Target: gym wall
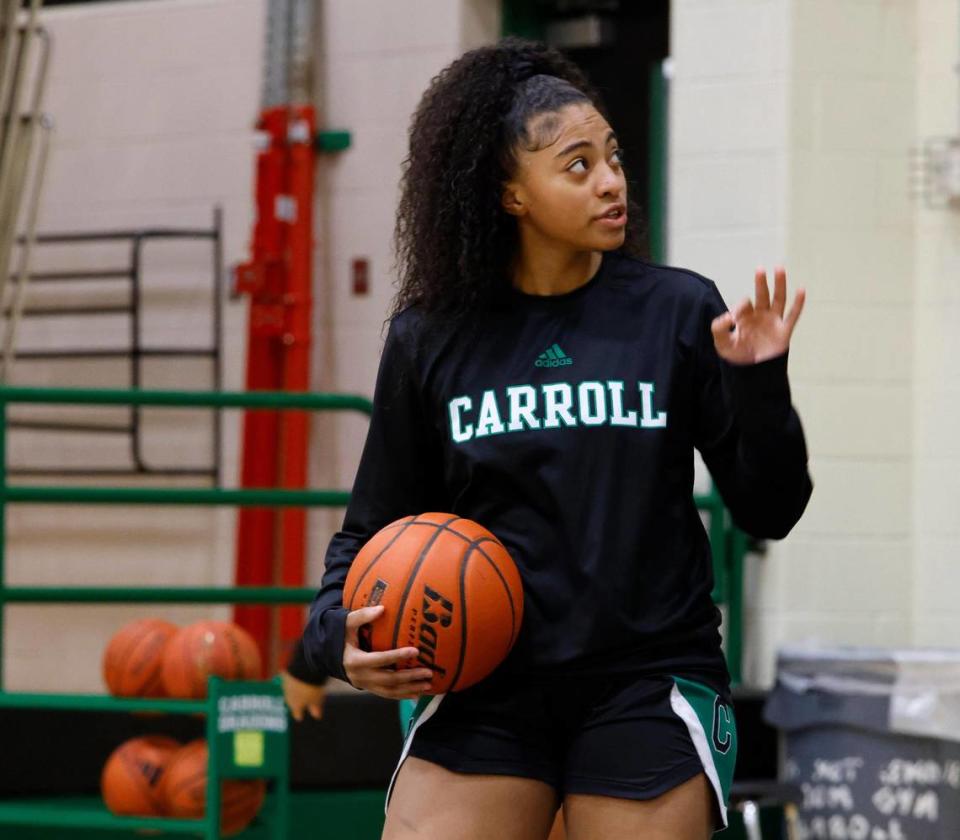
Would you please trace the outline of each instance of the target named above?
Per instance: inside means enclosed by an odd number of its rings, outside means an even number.
[[[730,307],[751,293],[754,265],[785,262],[791,291],[804,284],[810,296],[789,359],[792,391],[807,433],[815,491],[806,514],[791,535],[748,563],[747,679],[769,684],[777,646],[806,640],[879,645],[950,644],[960,633],[953,595],[960,585],[960,529],[953,511],[960,494],[960,330],[960,248],[955,210],[932,209],[909,197],[910,149],[929,136],[958,133],[960,6],[955,0],[674,0],[671,8],[670,261],[716,279]],[[225,205],[225,264],[244,259],[252,219],[253,123],[259,107],[264,15],[263,0],[153,0],[56,7],[43,12],[56,43],[46,106],[58,124],[41,221],[42,230],[208,224],[213,202]],[[393,290],[390,239],[408,119],[430,77],[465,49],[497,38],[499,5],[489,0],[328,0],[320,4],[317,101],[322,127],[350,129],[353,143],[346,153],[321,157],[318,170],[314,374],[315,388],[370,394],[382,343],[382,322]],[[233,512],[131,511],[119,525],[105,510],[17,507],[11,511],[10,571],[15,583],[99,582],[226,583],[233,572]],[[99,654],[110,632],[142,608],[17,607],[9,610],[8,669],[11,690],[99,690]],[[189,253],[177,246],[157,250],[146,271],[157,304],[149,335],[164,342],[201,329],[207,261],[200,245]],[[316,420],[312,483],[349,488],[366,428],[363,418],[329,417]],[[154,428],[154,456],[200,457],[207,452],[202,434],[185,419]],[[81,452],[22,433],[10,443],[14,458],[122,457],[95,440]],[[245,303],[227,302],[225,387],[242,386]],[[323,549],[343,513],[334,510],[311,515],[309,578],[320,581]],[[40,346],[73,346],[102,332],[92,323],[82,335],[52,328],[23,335]],[[153,369],[149,384],[202,387],[206,373],[198,368]],[[372,291],[364,298],[351,294],[351,263],[368,257]],[[228,483],[236,479],[237,423],[229,422],[223,448]],[[62,382],[65,371],[31,368],[31,382]],[[198,610],[168,610],[175,621]]]
[[[671,130],[670,261],[715,277],[730,307],[752,292],[754,265],[786,263],[790,298],[800,284],[808,289],[808,304],[794,337],[789,365],[793,396],[806,430],[815,490],[807,511],[790,536],[747,564],[746,679],[769,684],[778,645],[808,641],[873,645],[953,644],[960,631],[953,595],[959,584],[960,527],[954,509],[960,494],[960,455],[955,430],[960,427],[960,381],[957,210],[931,209],[910,197],[911,149],[928,136],[958,133],[957,75],[952,71],[960,52],[960,6],[951,0],[911,0],[897,3],[770,0],[766,2],[675,0],[672,7],[673,107]]]
[[[253,122],[258,108],[264,23],[262,0],[161,1],[145,3],[101,3],[45,8],[41,19],[54,41],[44,106],[56,122],[38,228],[41,232],[88,231],[150,227],[211,227],[214,203],[224,210],[224,261],[229,265],[243,258],[253,217]],[[229,584],[232,578],[234,518],[230,508],[15,506],[9,509],[8,579],[16,583],[203,585]],[[100,652],[113,631],[132,618],[156,613],[183,622],[204,616],[227,617],[228,607],[30,606],[9,607],[5,649],[9,690],[100,691]],[[212,257],[209,243],[155,242],[144,248],[144,343],[152,347],[210,344]],[[19,431],[10,432],[11,463],[122,466],[129,463],[127,439],[115,436]],[[210,464],[210,424],[202,412],[145,413],[144,456],[155,465]],[[125,346],[129,322],[125,316],[25,320],[19,349]],[[20,362],[13,378],[23,384],[104,386],[128,384],[127,361]],[[33,270],[93,269],[126,264],[129,246],[37,247]],[[157,359],[144,362],[144,387],[205,388],[211,385],[210,360]],[[223,377],[226,389],[243,387],[245,305],[227,300],[225,308]],[[238,417],[228,412],[222,451],[227,487],[236,483]],[[116,285],[104,281],[69,294],[71,302],[116,300]],[[123,409],[72,411],[69,417],[123,421]]]
[[[152,0],[56,6],[41,15],[55,42],[45,108],[57,121],[39,224],[40,231],[93,230],[155,226],[210,227],[214,203],[224,208],[224,266],[246,260],[254,209],[255,122],[260,108],[266,5],[264,0]],[[350,130],[350,150],[319,158],[317,182],[313,388],[371,395],[383,337],[381,328],[393,290],[390,240],[408,120],[430,78],[464,49],[495,38],[500,26],[498,5],[478,0],[331,0],[318,4],[316,69],[319,127]],[[233,509],[44,507],[16,505],[9,512],[8,579],[15,584],[89,584],[220,585],[233,580],[235,518]],[[100,653],[112,632],[133,617],[156,613],[182,623],[203,616],[227,618],[229,607],[56,606],[9,607],[5,652],[9,690],[100,691]],[[200,344],[209,334],[210,245],[175,243],[146,246],[144,339],[147,344]],[[315,417],[310,480],[312,486],[350,489],[367,425],[362,415],[329,415]],[[125,464],[128,447],[122,439],[16,431],[10,437],[11,461],[22,464]],[[153,411],[146,414],[145,453],[153,463],[208,463],[211,456],[208,423],[200,413]],[[107,317],[24,326],[21,348],[72,348],[126,341],[126,320]],[[14,379],[23,384],[124,385],[126,363],[22,363]],[[246,301],[226,298],[224,388],[243,389],[245,363]],[[145,387],[209,388],[209,362],[159,361],[146,366]],[[126,249],[98,248],[38,251],[36,270],[96,268],[126,257]],[[308,532],[308,581],[319,584],[327,542],[342,520],[342,509],[312,512]],[[228,412],[222,454],[226,487],[237,484],[239,416]],[[351,295],[351,262],[360,257],[370,260],[370,294]],[[122,420],[122,413],[107,411],[96,418]]]

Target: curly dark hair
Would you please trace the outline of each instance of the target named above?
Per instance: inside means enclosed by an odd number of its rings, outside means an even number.
[[[468,51],[434,76],[414,113],[409,130],[409,152],[402,165],[401,190],[394,233],[399,285],[388,320],[413,303],[427,316],[441,316],[443,323],[458,323],[480,309],[499,303],[511,282],[508,270],[518,244],[517,223],[501,206],[502,187],[514,171],[518,146],[536,150],[545,142],[542,137],[530,138],[527,131],[532,116],[555,112],[569,103],[589,102],[609,121],[601,98],[578,67],[555,48],[510,35],[493,45]],[[628,218],[622,251],[645,258],[639,208],[628,193]]]

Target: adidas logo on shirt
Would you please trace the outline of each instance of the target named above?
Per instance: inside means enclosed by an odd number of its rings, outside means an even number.
[[[541,354],[535,362],[535,366],[540,367],[556,367],[572,365],[573,359],[564,353],[558,344],[554,343],[553,345]]]

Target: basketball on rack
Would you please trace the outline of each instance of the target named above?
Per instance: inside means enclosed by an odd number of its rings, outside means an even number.
[[[201,818],[205,814],[208,758],[208,749],[205,739],[198,739],[188,743],[178,750],[171,759],[160,785],[160,795],[166,815],[179,818]],[[266,785],[262,779],[248,780],[230,780],[222,782],[220,834],[227,836],[239,833],[254,819],[265,799]]]
[[[521,625],[523,608],[522,582],[516,566],[503,544],[481,524],[449,513],[430,512],[403,518],[383,527],[361,548],[351,565],[345,582],[343,603],[352,610],[381,603],[386,608],[380,618],[362,628],[361,645],[368,650],[388,650],[408,646],[418,647],[419,656],[402,664],[404,668],[428,666],[434,673],[433,693],[461,690],[483,679],[505,658],[515,641]]]
[[[158,618],[144,618],[127,624],[114,634],[106,647],[102,662],[103,677],[110,693],[116,696],[139,697],[161,697],[164,693],[162,678],[162,665],[164,649],[168,641],[178,631],[176,625]]]
[[[159,791],[159,785],[169,761],[181,746],[176,740],[165,736],[153,735],[134,738],[123,743],[113,751],[105,764],[101,774],[101,792],[108,810],[119,815],[157,816],[164,813]]]
[[[260,652],[252,636],[237,625],[225,621],[203,620],[180,629],[169,641],[164,651],[162,669],[163,684],[168,697],[197,699],[206,697],[208,676],[214,675],[227,679],[259,679],[263,676]]]

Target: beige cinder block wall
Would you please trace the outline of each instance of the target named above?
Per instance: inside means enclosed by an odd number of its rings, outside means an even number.
[[[383,323],[396,288],[392,236],[402,162],[407,150],[407,131],[412,113],[433,76],[464,51],[496,40],[500,30],[500,9],[497,0],[359,0],[324,0],[321,6],[322,53],[318,56],[317,77],[323,79],[319,105],[325,125],[350,129],[353,143],[347,152],[321,159],[318,190],[316,263],[325,281],[317,289],[315,370],[318,388],[371,395],[385,332]],[[366,420],[357,414],[316,418],[313,428],[317,449],[312,478],[319,485],[350,488],[366,431]],[[323,555],[330,537],[342,522],[342,509],[312,516],[309,580],[317,584],[322,576]],[[358,257],[369,260],[369,295],[352,295],[352,261]]]
[[[207,226],[214,202],[225,206],[224,265],[246,259],[253,214],[254,122],[260,106],[265,14],[265,0],[159,0],[149,3],[100,3],[47,9],[43,19],[56,43],[45,109],[58,121],[40,224],[45,231],[164,226]],[[398,181],[410,115],[431,77],[463,50],[497,39],[500,3],[489,0],[322,0],[317,3],[317,100],[321,127],[348,128],[354,139],[348,152],[320,159],[317,176],[314,389],[371,394],[382,342],[381,327],[393,290],[391,239]],[[234,518],[232,510],[51,508],[18,506],[9,516],[8,580],[17,584],[227,585],[233,576]],[[113,630],[134,617],[155,613],[183,622],[202,616],[227,616],[228,608],[25,606],[8,608],[4,651],[8,687],[12,690],[100,691],[100,652]],[[209,250],[158,245],[147,263],[150,317],[144,328],[147,341],[173,343],[203,337]],[[367,423],[361,416],[315,419],[311,484],[350,488]],[[10,441],[11,459],[24,463],[125,463],[122,442],[42,436],[19,431]],[[200,461],[210,453],[206,428],[189,417],[152,414],[147,454],[160,461],[172,454]],[[72,325],[29,324],[23,329],[23,348],[88,346],[125,338],[125,323],[105,319]],[[19,368],[18,381],[39,384],[101,384],[122,381],[123,367],[68,367],[62,364]],[[224,383],[227,388],[244,387],[246,302],[229,301],[226,305]],[[342,509],[310,515],[308,580],[318,585],[327,541],[342,519]],[[178,364],[152,366],[146,385],[191,388],[208,386],[208,367]],[[47,261],[79,268],[99,266],[126,252],[101,250],[49,255]],[[228,421],[223,451],[228,485],[236,481],[239,447],[236,417]],[[370,295],[353,297],[349,266],[359,256],[370,260]]]
[[[915,205],[914,310],[915,338],[913,360],[913,520],[915,524],[914,579],[914,640],[919,644],[956,646],[960,640],[960,612],[955,595],[960,589],[960,518],[957,513],[960,496],[960,311],[960,207],[934,210],[919,202]],[[918,0],[916,40],[919,46],[915,84],[917,141],[960,134],[960,4],[946,0]]]
[[[674,102],[671,123],[671,260],[716,278],[730,306],[750,292],[753,265],[786,261],[792,286],[806,284],[811,296],[790,360],[796,400],[807,428],[816,493],[803,523],[750,569],[748,677],[768,682],[777,644],[808,639],[886,644],[949,643],[958,630],[950,596],[957,536],[950,499],[956,497],[957,372],[951,367],[958,306],[952,283],[958,260],[956,215],[910,206],[905,195],[907,150],[917,136],[956,132],[957,10],[950,0],[836,3],[792,0],[676,0],[673,9]],[[166,0],[148,4],[108,3],[46,10],[45,22],[58,40],[47,105],[59,123],[40,226],[47,230],[159,224],[206,224],[214,200],[226,206],[225,263],[244,258],[252,215],[252,120],[259,106],[263,21],[263,0]],[[485,1],[325,0],[322,11],[322,123],[353,131],[351,150],[322,161],[318,172],[316,387],[370,394],[382,339],[380,328],[392,291],[390,233],[408,117],[431,76],[462,50],[497,38],[497,6]],[[99,511],[20,507],[11,514],[10,579],[19,583],[212,583],[229,581],[232,567],[233,516],[209,512],[127,511],[120,529]],[[6,662],[10,688],[98,690],[100,650],[111,629],[142,608],[17,608],[9,610]],[[190,299],[205,275],[205,257],[159,256],[152,268],[159,296],[182,300],[150,328],[159,341],[202,326]],[[326,486],[350,486],[365,427],[361,418],[341,418],[318,447],[311,477]],[[244,306],[228,305],[226,386],[242,384]],[[37,346],[71,346],[120,327],[105,323],[74,334],[36,324],[23,335]],[[323,550],[342,513],[311,519],[310,579],[319,581]],[[78,458],[63,444],[24,437],[11,441],[12,457]],[[371,295],[359,299],[350,295],[350,261],[370,258]],[[157,385],[201,386],[204,371],[154,372]],[[159,430],[158,453],[186,443],[189,433],[179,426]],[[238,447],[234,423],[224,445],[229,477]],[[63,371],[33,371],[33,381],[62,382]],[[170,609],[163,613],[185,620],[193,611]]]
[[[225,266],[245,258],[253,211],[254,120],[259,106],[264,23],[263,0],[163,0],[151,3],[97,3],[48,8],[41,17],[54,42],[45,106],[56,124],[39,225],[41,231],[81,231],[151,227],[211,227],[214,203],[224,209],[223,252]],[[230,509],[49,507],[16,505],[9,511],[7,572],[10,583],[48,585],[144,584],[161,586],[227,584],[232,578],[234,518]],[[4,649],[8,689],[16,690],[100,691],[100,652],[113,630],[135,617],[156,614],[182,623],[202,616],[227,616],[226,607],[27,605],[8,608]],[[144,340],[147,345],[201,346],[210,344],[211,247],[198,243],[152,243],[144,252]],[[56,435],[13,431],[8,445],[13,464],[128,464],[128,443],[123,439],[65,433]],[[145,418],[145,456],[154,464],[205,464],[212,457],[208,424],[195,414],[151,412]],[[23,324],[21,349],[125,346],[129,322],[121,315],[84,319],[37,319]],[[127,376],[124,362],[22,363],[14,380],[29,384],[124,385]],[[119,267],[127,264],[127,247],[38,249],[35,269]],[[145,364],[145,387],[209,388],[210,361],[157,360]],[[225,308],[224,387],[237,388],[243,384],[245,304],[228,301]],[[116,284],[99,283],[82,296],[62,289],[46,291],[42,301],[102,302],[115,299]],[[223,449],[226,483],[235,481],[238,445],[236,417],[228,416]],[[123,420],[123,411],[97,413],[100,419]]]
[[[816,491],[804,517],[787,540],[769,544],[768,556],[748,563],[746,679],[764,684],[772,679],[775,650],[781,643],[811,641],[903,646],[914,639],[914,607],[910,595],[914,577],[914,433],[915,339],[914,211],[907,193],[909,152],[915,136],[917,15],[922,3],[830,2],[815,0],[675,0],[672,7],[674,76],[671,151],[670,260],[715,278],[730,307],[753,291],[753,266],[786,263],[790,291],[804,285],[809,302],[793,341],[789,368],[795,401],[805,425]]]

